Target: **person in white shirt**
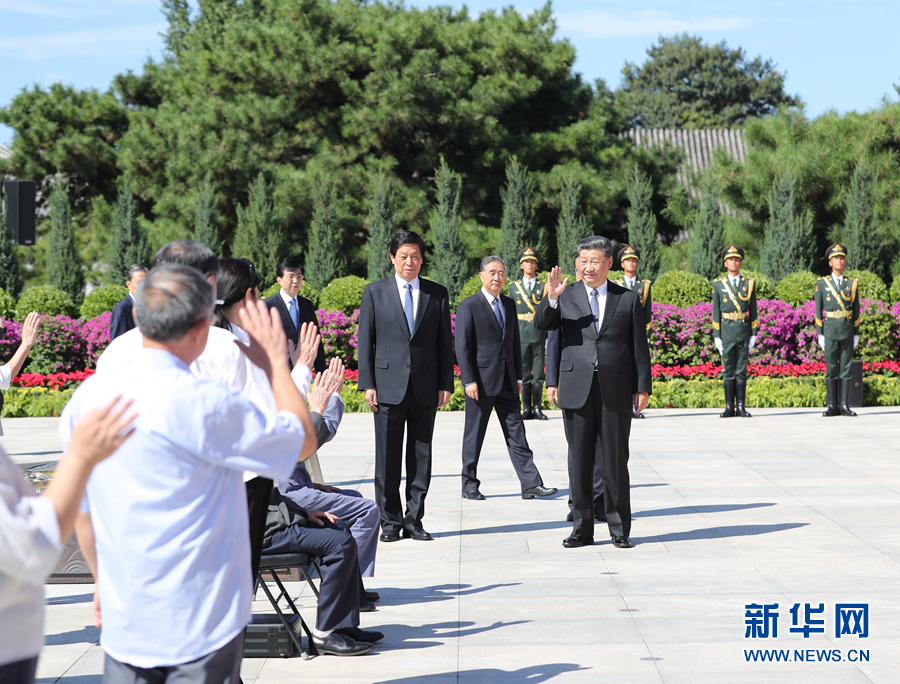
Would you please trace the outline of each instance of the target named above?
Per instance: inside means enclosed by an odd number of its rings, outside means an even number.
[[[41,324],[41,320],[38,312],[30,312],[24,321],[21,331],[21,343],[9,362],[0,366],[0,390],[6,390],[10,388],[12,378],[19,374],[22,367],[37,339],[37,334]],[[3,435],[2,425],[0,425],[0,435]],[[0,400],[0,407],[2,407],[2,400]]]
[[[68,450],[59,463],[52,479],[42,496],[37,496],[17,467],[0,448],[0,548],[4,549],[0,555],[0,681],[4,684],[33,684],[40,649],[43,643],[44,581],[56,565],[71,532],[85,485],[95,465],[112,454],[133,432],[127,428],[136,416],[123,417],[130,405],[115,397],[104,408],[88,413],[74,428]]]
[[[244,353],[267,374],[279,412],[263,411],[241,393],[192,373],[190,366],[206,349],[215,302],[214,290],[205,275],[187,266],[170,264],[154,268],[136,290],[135,311],[144,343],[131,361],[112,372],[98,372],[76,390],[60,421],[60,437],[65,448],[76,420],[118,393],[131,400],[139,413],[134,434],[114,458],[94,470],[76,526],[81,547],[97,582],[103,619],[101,645],[106,653],[104,682],[201,682],[238,683],[244,630],[249,621],[252,586],[247,507],[242,475],[246,470],[275,479],[288,476],[296,463],[315,451],[315,439],[306,405],[290,377],[285,339],[279,322],[261,302],[250,303],[242,314],[243,327],[251,337],[251,345],[239,345]]]

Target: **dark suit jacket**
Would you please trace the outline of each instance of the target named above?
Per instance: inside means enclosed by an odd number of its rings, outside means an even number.
[[[456,326],[455,339],[457,360],[463,385],[476,382],[480,392],[486,396],[498,396],[503,386],[504,374],[508,377],[514,394],[518,391],[517,384],[522,375],[522,363],[520,337],[515,302],[510,298],[501,294],[500,299],[505,316],[505,326],[502,334],[493,311],[482,291],[481,290],[459,303],[456,315]]]
[[[133,318],[133,298],[129,295],[119,302],[114,308],[111,315],[110,328],[110,341],[136,327]]]
[[[547,385],[559,387],[559,404],[561,408],[574,409],[584,406],[590,392],[594,362],[598,361],[598,374],[604,405],[609,411],[628,412],[632,411],[633,393],[652,391],[650,356],[640,298],[635,293],[613,283],[609,283],[605,310],[599,333],[595,327],[584,283],[569,284],[560,297],[558,308],[550,308],[549,297],[540,303],[535,318],[535,325],[542,330],[561,330],[558,357],[552,363],[548,361]],[[550,370],[559,372],[551,375]]]
[[[288,339],[297,345],[299,337],[299,331],[294,325],[280,292],[276,293],[264,301],[269,308],[276,307],[281,317],[283,326]],[[312,302],[308,299],[298,295],[299,324],[313,322],[318,328],[318,322]],[[314,364],[314,371],[319,372],[325,371],[327,365],[325,355],[324,344],[321,342]]]
[[[391,276],[366,286],[359,314],[358,349],[359,391],[376,388],[379,403],[399,404],[405,396],[411,379],[417,401],[423,406],[437,406],[439,390],[453,391],[453,355],[448,291],[443,286],[421,278],[418,307],[413,330],[410,336],[395,277]]]

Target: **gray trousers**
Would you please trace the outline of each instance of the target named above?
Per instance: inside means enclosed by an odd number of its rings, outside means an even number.
[[[194,661],[178,665],[149,668],[141,668],[117,661],[107,654],[105,658],[103,683],[108,684],[238,684],[240,680],[240,668],[243,654],[244,632],[242,631],[225,646]]]

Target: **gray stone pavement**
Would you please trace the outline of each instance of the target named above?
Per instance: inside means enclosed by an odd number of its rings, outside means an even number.
[[[754,419],[720,420],[712,410],[650,410],[648,419],[633,423],[631,461],[634,550],[612,548],[605,530],[598,529],[595,547],[567,550],[560,543],[570,530],[566,522],[566,451],[560,412],[552,411],[550,421],[527,423],[528,436],[545,483],[562,489],[556,499],[523,501],[495,420],[489,428],[480,470],[485,502],[460,499],[459,460],[463,413],[439,414],[436,427],[434,473],[424,524],[437,538],[431,542],[404,541],[380,545],[375,577],[366,583],[383,594],[376,613],[363,614],[362,627],[382,630],[387,635],[370,656],[245,660],[244,682],[328,681],[332,684],[527,681],[693,684],[745,682],[838,684],[900,682],[900,442],[900,409],[860,408],[858,418],[823,419],[818,410],[754,409]],[[103,657],[91,621],[91,585],[47,586],[47,644],[39,665],[40,682],[99,683]],[[373,494],[373,436],[371,415],[348,415],[335,441],[320,454],[328,481]],[[0,443],[22,464],[52,459],[59,448],[53,419],[6,419]],[[778,639],[744,639],[746,603],[779,604]],[[835,603],[869,603],[869,637],[835,636]],[[824,603],[825,634],[791,634],[791,605]],[[744,662],[747,649],[785,649],[792,662]],[[288,584],[307,620],[314,620],[314,599],[300,582]],[[797,652],[811,659],[841,651],[841,662],[796,662]],[[267,602],[256,601],[253,609],[267,613]],[[869,660],[851,663],[861,650]]]

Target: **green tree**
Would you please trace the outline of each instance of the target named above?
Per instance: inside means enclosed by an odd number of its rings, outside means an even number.
[[[640,67],[628,62],[622,71],[624,78],[618,97],[630,126],[653,128],[692,128],[725,127],[743,124],[747,119],[772,115],[780,105],[795,105],[798,101],[784,92],[784,75],[777,71],[773,63],[760,57],[748,61],[744,49],[729,49],[724,41],[716,45],[705,45],[699,37],[682,34],[670,38],[660,37],[658,43],[647,50],[649,59]]]
[[[375,179],[374,197],[368,214],[368,238],[367,243],[368,257],[367,261],[368,279],[371,283],[385,278],[392,274],[394,270],[388,256],[391,238],[397,233],[397,222],[391,186],[386,174],[380,172]]]
[[[246,207],[237,206],[238,226],[234,236],[231,254],[236,257],[244,257],[251,260],[264,283],[275,281],[277,266],[285,257],[287,245],[286,241],[282,214],[274,208],[264,174],[260,172],[248,188],[248,203]]]
[[[724,246],[724,224],[720,204],[720,197],[711,183],[707,182],[703,184],[699,201],[700,207],[694,219],[689,256],[690,271],[711,281],[721,273],[722,264],[720,253]]]
[[[222,252],[222,245],[219,239],[214,221],[215,205],[215,194],[208,174],[200,187],[197,199],[194,239],[208,246],[219,256]]]
[[[127,277],[128,268],[135,264],[141,264],[149,267],[153,255],[146,233],[139,223],[137,205],[129,187],[125,184],[120,190],[113,217],[113,232],[108,248],[106,281],[110,284],[123,284]]]
[[[0,289],[16,300],[22,289],[23,282],[19,263],[15,251],[11,232],[8,228],[5,203],[0,203]]]
[[[312,287],[320,292],[334,279],[342,275],[346,267],[343,257],[343,248],[341,234],[335,204],[335,196],[333,184],[323,175],[316,185],[314,191],[314,212],[309,234],[309,243],[305,258],[304,271],[305,277]]]
[[[648,177],[635,165],[630,173],[628,188],[629,207],[627,216],[628,238],[629,243],[640,251],[641,256],[640,265],[642,276],[654,281],[659,273],[661,260],[658,245],[657,219],[652,206],[653,189]]]
[[[542,258],[546,258],[548,240],[545,230],[538,228],[534,210],[535,198],[535,180],[526,167],[514,156],[506,166],[506,185],[500,190],[503,206],[501,225],[500,255],[506,262],[511,270],[509,275],[510,281],[519,275],[517,254],[523,247],[531,246],[539,250]]]
[[[582,215],[580,207],[582,188],[576,175],[571,173],[564,176],[560,196],[560,210],[556,234],[558,262],[565,268],[571,264],[576,256],[576,249],[578,241],[590,235],[590,226],[586,217]]]
[[[430,224],[434,248],[429,269],[429,276],[447,288],[451,301],[455,301],[468,277],[468,266],[460,234],[462,222],[459,212],[462,181],[461,176],[451,170],[443,156],[440,157],[440,165],[436,171],[435,178],[437,204],[432,213]]]
[[[81,260],[75,244],[75,237],[67,186],[61,176],[57,176],[52,185],[51,195],[49,200],[51,225],[47,247],[46,260],[47,283],[67,294],[76,306],[80,305],[84,297],[85,280]]]
[[[847,259],[847,267],[852,270],[868,270],[884,278],[890,266],[883,258],[883,236],[875,219],[875,196],[876,180],[867,159],[863,158],[856,165],[846,199],[846,216],[843,233],[848,252]]]
[[[797,190],[795,176],[789,171],[785,171],[777,180],[770,194],[770,218],[766,225],[764,243],[761,252],[760,270],[771,278],[777,283],[786,276],[797,271],[811,271],[814,260],[815,243],[812,212],[804,206]]]

